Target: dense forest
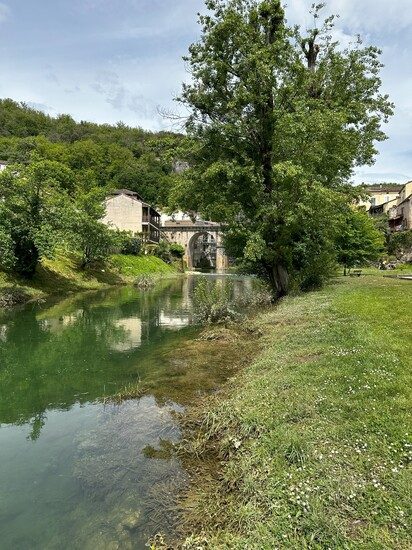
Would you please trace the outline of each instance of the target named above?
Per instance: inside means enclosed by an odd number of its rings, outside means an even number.
[[[0,159],[8,162],[27,165],[34,160],[47,160],[61,163],[71,170],[75,179],[85,187],[127,188],[139,192],[147,202],[159,207],[167,205],[170,186],[179,158],[179,149],[184,145],[185,139],[182,135],[169,132],[154,133],[138,128],[132,128],[120,122],[114,126],[107,124],[98,124],[84,121],[76,122],[70,115],[64,114],[54,117],[11,99],[0,99]]]
[[[40,261],[44,258],[52,259],[58,249],[78,256],[81,268],[106,259],[112,249],[129,250],[133,240],[131,236],[109,228],[101,222],[104,212],[104,198],[112,188],[126,188],[136,191],[154,206],[164,207],[170,202],[169,198],[187,140],[184,136],[167,132],[152,133],[139,128],[132,128],[120,123],[114,126],[85,122],[77,122],[69,115],[51,116],[10,99],[0,100],[0,159],[6,161],[8,169],[0,172],[0,270],[13,272],[28,278],[33,276]]]

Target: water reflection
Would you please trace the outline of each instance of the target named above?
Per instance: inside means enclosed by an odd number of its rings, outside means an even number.
[[[191,298],[197,276],[165,281],[148,292],[126,287],[105,292],[76,295],[63,301],[42,306],[32,306],[2,315],[0,323],[0,528],[2,549],[95,548],[144,548],[148,536],[159,530],[171,529],[175,517],[169,501],[186,479],[178,460],[162,453],[154,460],[146,451],[167,448],[167,444],[180,438],[174,415],[194,394],[212,388],[225,376],[224,369],[211,358],[201,369],[184,350],[184,344],[196,329],[192,327]],[[139,380],[148,388],[144,396],[117,405],[112,404],[109,397]],[[235,287],[241,292],[248,281],[239,281]]]
[[[83,403],[111,395],[135,379],[137,374],[141,378],[154,369],[153,360],[154,345],[158,348],[175,336],[170,331],[188,326],[191,320],[190,307],[190,290],[193,285],[192,280],[182,278],[164,282],[154,290],[148,292],[130,288],[121,288],[102,293],[78,296],[47,308],[31,307],[17,313],[10,313],[8,321],[0,326],[0,423],[25,423],[44,414],[50,408],[66,408],[76,402]]]

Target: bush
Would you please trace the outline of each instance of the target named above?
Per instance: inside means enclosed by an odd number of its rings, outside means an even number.
[[[171,263],[172,259],[170,250],[170,246],[168,242],[164,240],[161,240],[154,250],[154,255],[158,257],[167,263]]]
[[[183,258],[185,251],[184,247],[182,245],[175,243],[171,243],[169,246],[170,253],[174,258],[178,258],[179,259]]]
[[[195,322],[200,324],[213,323],[223,323],[229,321],[236,321],[241,320],[244,316],[240,313],[245,311],[254,307],[259,307],[270,304],[273,300],[273,295],[268,286],[263,281],[255,280],[253,286],[248,289],[243,289],[242,293],[235,295],[233,291],[233,283],[227,280],[223,281],[211,281],[204,278],[201,278],[196,285],[193,298],[194,314]]]
[[[412,231],[403,231],[390,234],[387,245],[389,255],[394,255],[398,259],[404,255],[412,250]]]
[[[134,237],[127,236],[124,240],[121,250],[121,254],[128,255],[133,255],[138,256],[142,254],[142,243],[141,239]]]

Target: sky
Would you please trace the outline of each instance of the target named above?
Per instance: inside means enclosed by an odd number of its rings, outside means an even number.
[[[119,121],[152,130],[173,129],[170,121],[159,113],[179,109],[173,99],[179,94],[182,81],[189,79],[182,58],[191,43],[200,38],[196,14],[203,9],[204,0],[0,0],[0,97],[10,97],[52,114],[69,113],[77,120],[115,123]],[[390,139],[378,145],[380,152],[373,167],[360,167],[353,181],[371,183],[383,181],[405,182],[412,179],[412,66],[410,54],[412,47],[412,0],[329,0],[323,13],[339,13],[335,34],[345,44],[360,33],[365,43],[375,45],[383,49],[383,91],[389,94],[396,107],[395,115],[384,128]],[[288,0],[286,15],[289,22],[308,27],[312,23],[307,11],[314,0]]]

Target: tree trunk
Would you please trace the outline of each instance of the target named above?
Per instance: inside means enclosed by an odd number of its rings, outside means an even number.
[[[272,288],[275,292],[275,297],[278,299],[283,297],[287,295],[289,291],[289,275],[285,267],[281,264],[275,264],[269,271],[269,276]]]

